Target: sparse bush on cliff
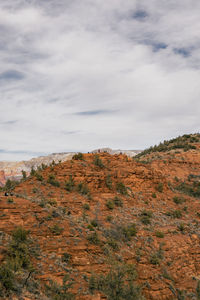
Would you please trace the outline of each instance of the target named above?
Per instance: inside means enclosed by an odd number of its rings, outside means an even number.
[[[115,206],[114,202],[112,200],[108,200],[106,203],[107,208],[111,210],[113,210]]]
[[[112,179],[110,174],[109,173],[106,177],[106,184],[107,188],[111,190],[112,188]]]
[[[83,154],[79,152],[80,153],[75,154],[72,158],[74,160],[83,160],[84,158]]]
[[[69,177],[69,179],[65,184],[65,189],[70,192],[74,189],[75,184],[73,179],[71,174]]]
[[[173,196],[173,200],[175,204],[181,204],[185,202],[186,201],[185,198],[181,197],[179,197],[175,196],[174,198]]]
[[[47,181],[48,183],[56,187],[60,187],[60,183],[56,180],[54,175],[52,174],[50,174]]]
[[[160,261],[164,258],[163,253],[162,247],[160,244],[159,250],[158,250],[155,252],[151,254],[150,259],[151,260],[149,260],[151,264],[156,265],[160,265]]]
[[[71,255],[71,254],[64,252],[66,253],[63,253],[62,257],[62,261],[66,263],[68,263],[70,260],[72,256]]]
[[[161,193],[163,192],[163,183],[160,182],[160,184],[159,182],[156,188],[157,191]]]
[[[106,241],[108,242],[106,242],[109,247],[110,247],[115,251],[119,250],[119,246],[117,242],[115,241],[117,240],[115,240],[111,238]]]
[[[101,168],[104,168],[104,165],[102,161],[99,156],[99,155],[96,154],[94,158],[94,159],[93,163],[97,166]]]
[[[31,170],[30,175],[33,176],[35,175],[36,171],[33,166],[32,168],[31,166]]]
[[[23,180],[26,180],[27,176],[27,175],[26,171],[22,170],[22,174]]]
[[[49,284],[47,284],[45,285],[46,291],[46,295],[51,298],[48,299],[57,300],[72,300],[74,299],[74,295],[68,290],[72,287],[73,283],[73,280],[70,280],[68,275],[65,275],[63,279],[63,281],[62,285],[59,284],[51,280],[49,280]]]
[[[100,244],[100,240],[98,235],[96,231],[94,233],[90,234],[87,238],[88,241],[93,244],[98,245]]]
[[[7,200],[7,203],[13,203],[14,202],[12,198],[9,197]]]
[[[119,207],[123,207],[123,201],[120,197],[116,196],[114,198],[114,202],[115,206]]]
[[[135,224],[133,223],[125,225],[116,224],[112,224],[114,225],[108,229],[104,229],[103,235],[107,238],[113,239],[120,242],[126,242],[130,241],[133,236],[136,236],[137,232],[137,229]]]
[[[38,181],[43,181],[44,179],[42,175],[40,173],[36,172],[35,171],[35,176]]]
[[[153,215],[151,211],[143,210],[141,213],[140,218],[141,222],[145,225],[147,225],[151,224],[151,220],[152,216]]]
[[[185,229],[185,227],[184,223],[181,223],[177,225],[177,229],[181,232],[184,233]]]
[[[181,192],[185,194],[196,198],[200,198],[200,183],[198,178],[194,179],[193,177],[193,181],[188,183],[184,182],[180,183],[180,185],[176,186],[176,189]]]
[[[134,285],[132,281],[136,279],[136,273],[135,268],[129,266],[123,265],[122,266],[118,265],[116,266],[111,268],[109,272],[105,275],[104,274],[98,275],[94,275],[90,278],[89,283],[89,290],[92,294],[96,290],[100,291],[106,296],[108,300],[118,300],[122,299],[137,300],[143,300],[144,298],[142,297],[141,290],[138,286]]]
[[[116,185],[116,188],[117,192],[118,192],[123,195],[127,195],[127,188],[126,187],[122,182],[118,182]]]
[[[4,261],[0,267],[0,297],[2,296],[9,295],[10,291],[19,289],[18,276],[23,274],[23,273],[28,271],[30,275],[33,270],[30,260],[32,250],[30,246],[30,241],[28,236],[30,232],[21,227],[19,227],[13,231],[11,236],[11,240],[7,248],[7,254]]]
[[[89,189],[87,185],[88,184],[85,184],[81,182],[81,184],[80,182],[77,186],[77,190],[80,194],[85,195],[89,195],[90,193]]]
[[[50,227],[50,231],[55,235],[60,235],[62,233],[64,229],[62,228],[57,224],[56,224],[54,225],[52,226],[54,227]]]
[[[164,238],[164,233],[160,231],[156,231],[155,233],[156,237],[160,238]]]
[[[166,212],[166,214],[167,216],[171,216],[173,218],[181,218],[182,216],[182,212],[179,210],[173,210]]]
[[[83,209],[86,210],[90,210],[90,207],[88,203],[86,203],[83,205]]]
[[[3,186],[3,190],[7,192],[11,192],[13,189],[14,191],[14,189],[18,183],[17,181],[8,179],[6,182],[4,188]]]
[[[8,265],[9,264],[2,264],[0,267],[0,297],[3,297],[3,295],[8,293],[9,291],[14,289],[14,282],[15,278],[14,273]]]
[[[109,216],[111,215],[107,216],[106,221],[111,222],[113,220],[113,216]]]
[[[200,280],[199,281],[198,279],[197,284],[196,290],[197,300],[200,300]]]

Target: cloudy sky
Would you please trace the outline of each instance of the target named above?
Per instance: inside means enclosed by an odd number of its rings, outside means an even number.
[[[77,151],[87,151],[106,146],[116,149],[142,149],[163,140],[186,133],[199,131],[200,123],[200,0],[113,0],[106,1],[98,0],[1,0],[0,6],[0,160],[17,160],[54,152]]]

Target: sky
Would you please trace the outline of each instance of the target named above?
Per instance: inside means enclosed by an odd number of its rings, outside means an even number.
[[[115,149],[143,149],[167,139],[187,133],[199,132],[200,122],[200,0],[108,0],[1,0],[0,6],[0,160],[20,160],[55,152],[81,151],[86,152],[97,148],[108,147]]]

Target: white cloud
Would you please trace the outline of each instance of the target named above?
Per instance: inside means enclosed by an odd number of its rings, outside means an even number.
[[[0,5],[0,128],[1,146],[0,159],[17,159],[25,157],[31,157],[35,153],[46,153],[76,150],[85,151],[104,146],[132,149],[147,147],[164,139],[188,132],[198,132],[200,123],[199,119],[200,107],[200,53],[200,26],[199,15],[200,3],[194,0],[163,1],[157,0],[130,1],[114,0],[103,2],[99,0],[49,1],[29,0],[8,0]]]

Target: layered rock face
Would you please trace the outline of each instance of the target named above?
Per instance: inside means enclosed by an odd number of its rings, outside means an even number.
[[[27,299],[54,299],[55,295],[47,296],[45,288],[45,284],[51,279],[61,285],[66,274],[74,281],[69,291],[78,299],[114,299],[108,287],[108,283],[112,276],[107,278],[107,288],[105,288],[105,275],[118,267],[128,270],[120,290],[128,291],[129,283],[133,283],[132,292],[137,300],[148,299],[162,300],[173,299],[198,299],[198,289],[200,269],[200,253],[199,249],[200,235],[200,188],[199,184],[200,176],[200,144],[196,143],[195,148],[185,151],[181,149],[168,152],[150,154],[141,158],[141,162],[123,155],[111,155],[107,153],[100,153],[98,157],[94,154],[84,154],[82,158],[69,160],[46,168],[18,185],[13,192],[11,201],[1,193],[0,198],[0,227],[1,231],[0,248],[0,261],[5,263],[7,244],[12,231],[20,225],[29,230],[32,241],[32,248],[37,245],[38,253],[30,257],[36,271],[31,275],[29,284],[23,285],[22,294]],[[19,287],[22,273],[17,273],[16,278]],[[101,276],[101,284],[98,284],[98,275]],[[117,287],[112,283],[113,294]],[[21,299],[19,295],[14,295],[15,299]],[[136,285],[140,286],[141,292],[136,289]],[[34,287],[37,280],[37,294]],[[133,299],[127,296],[121,299]],[[120,277],[114,277],[116,282]]]
[[[62,162],[66,161],[71,159],[75,152],[71,152],[69,153],[54,153],[50,155],[37,157],[27,161],[14,162],[0,161],[0,170],[2,173],[2,177],[0,177],[0,186],[3,186],[5,183],[5,177],[7,181],[7,179],[16,180],[20,180],[22,177],[22,170],[27,171],[25,172],[29,175],[32,167],[36,169],[37,167],[43,165],[41,164],[49,165],[54,161],[55,163]],[[101,148],[103,149],[98,149],[91,152],[94,153],[101,153],[105,152],[109,153],[113,155],[122,153],[127,155],[130,157],[132,157],[142,151],[136,150],[113,150],[109,148]],[[4,171],[4,175],[3,177],[3,173]]]

